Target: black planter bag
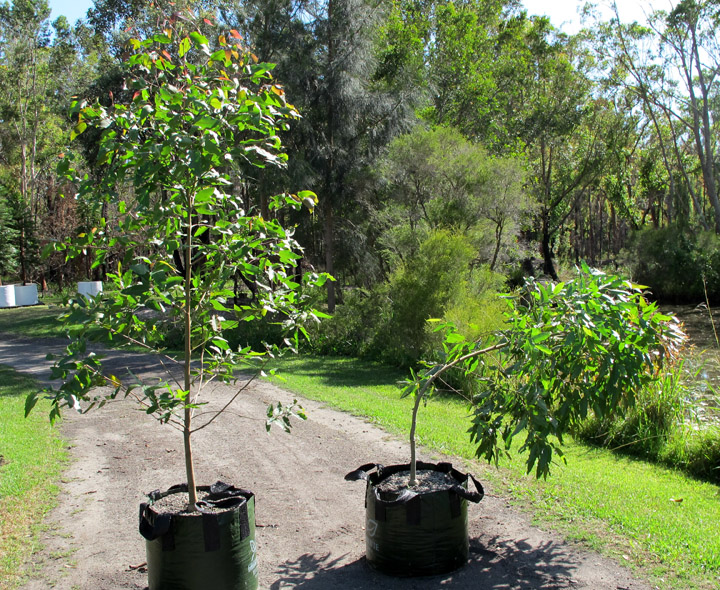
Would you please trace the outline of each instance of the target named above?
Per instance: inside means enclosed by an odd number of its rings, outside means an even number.
[[[177,492],[187,492],[187,484],[174,486],[164,492],[156,491],[147,494],[151,502],[140,504],[140,532],[146,540],[146,547],[149,590],[256,590],[258,586],[258,572],[255,536],[255,509],[254,494],[217,481],[213,486],[198,486],[198,492],[209,492],[207,498],[197,504],[198,514],[157,514],[151,507],[156,500]],[[208,510],[212,505],[230,510],[215,513]]]
[[[409,471],[409,464],[385,467],[374,464],[365,465],[345,476],[347,480],[366,479],[366,559],[372,567],[384,573],[395,576],[415,576],[434,575],[449,572],[466,564],[469,556],[467,501],[479,502],[484,495],[483,487],[473,476],[455,470],[450,463],[429,463],[417,462],[417,470],[432,470],[448,474],[458,483],[450,489],[418,493],[406,489],[396,494],[380,493],[375,487],[388,477],[401,471]],[[470,479],[476,488],[476,492],[469,491]]]

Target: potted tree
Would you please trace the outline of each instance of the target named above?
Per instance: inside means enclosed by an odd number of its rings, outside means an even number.
[[[347,475],[347,480],[366,479],[366,546],[368,563],[386,573],[397,575],[439,574],[464,564],[468,557],[466,500],[479,501],[483,489],[478,483],[474,492],[467,490],[468,482],[475,479],[454,470],[447,464],[426,464],[416,462],[416,427],[419,408],[450,373],[473,389],[470,437],[477,446],[476,455],[497,464],[502,454],[527,452],[527,473],[534,471],[537,477],[548,477],[554,457],[563,460],[562,439],[592,412],[599,417],[623,413],[634,405],[636,394],[659,376],[663,366],[675,359],[686,338],[676,318],[661,314],[654,303],[648,303],[640,286],[582,265],[573,281],[558,284],[527,281],[521,294],[510,297],[506,329],[482,341],[467,341],[452,324],[442,323],[436,329],[444,334],[442,362],[427,363],[407,381],[402,395],[414,397],[410,437],[410,464],[384,468],[370,463]],[[447,481],[429,489],[422,485],[421,471],[429,479],[438,480],[437,472],[448,474]],[[516,436],[525,436],[521,445],[512,445]]]
[[[61,170],[79,187],[77,196],[101,218],[97,226],[66,243],[54,245],[70,259],[90,252],[94,266],[105,265],[108,287],[94,297],[77,297],[66,317],[75,327],[64,357],[56,360],[52,375],[63,382],[58,388],[45,391],[51,402],[51,421],[66,407],[83,412],[122,396],[134,398],[148,414],[183,431],[186,484],[152,494],[141,507],[140,531],[146,537],[150,590],[248,589],[257,587],[254,534],[254,494],[221,482],[205,488],[195,481],[192,435],[207,426],[228,406],[210,410],[196,421],[196,410],[204,404],[204,386],[214,379],[234,384],[239,369],[251,369],[256,376],[275,349],[231,348],[226,332],[248,322],[270,318],[296,337],[303,321],[316,315],[307,305],[308,289],[325,281],[323,276],[295,272],[302,252],[291,231],[278,222],[280,209],[315,205],[315,195],[309,191],[275,196],[263,203],[264,217],[240,189],[250,169],[283,165],[287,159],[277,134],[299,115],[271,75],[272,65],[263,63],[241,44],[241,37],[235,29],[210,39],[202,33],[213,25],[186,11],[159,18],[159,30],[145,39],[130,39],[124,66],[127,99],[107,106],[79,101],[73,105],[77,121],[72,138],[92,128],[99,134],[97,164],[102,170],[101,178],[79,177],[69,156],[61,162]],[[87,342],[97,336],[132,343],[173,360],[162,365],[177,367],[152,384],[104,370],[101,356],[89,351]],[[289,429],[289,418],[303,413],[295,404],[277,404],[268,408],[268,429],[273,422]],[[239,278],[253,289],[244,297],[236,298],[232,284]],[[166,351],[170,334],[176,335],[181,354],[169,355]],[[29,395],[25,411],[30,413],[40,394]],[[245,387],[239,383],[235,398]]]

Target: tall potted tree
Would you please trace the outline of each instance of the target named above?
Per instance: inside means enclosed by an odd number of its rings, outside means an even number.
[[[418,463],[416,459],[416,430],[419,408],[452,371],[456,381],[473,385],[470,432],[478,456],[497,464],[501,455],[527,452],[527,473],[534,471],[537,477],[548,477],[554,457],[563,460],[562,439],[592,412],[599,417],[623,413],[634,405],[636,393],[658,378],[664,366],[675,359],[686,338],[676,318],[664,315],[643,295],[643,288],[624,279],[582,265],[575,279],[566,283],[528,281],[521,293],[510,298],[506,329],[481,341],[469,341],[450,323],[440,323],[437,330],[444,334],[442,361],[426,364],[408,380],[402,394],[414,398],[410,435],[410,463],[385,468],[374,464],[365,465],[345,476],[348,480],[366,479],[366,544],[368,563],[385,572],[397,575],[438,574],[458,567],[467,562],[468,550],[466,500],[480,501],[483,488],[476,482],[476,492],[466,489],[474,479],[453,469],[450,465]],[[524,435],[522,444],[513,446],[514,437]],[[424,485],[422,479],[429,479],[433,485]]]
[[[201,423],[195,420],[196,409],[204,403],[205,385],[214,379],[233,384],[241,367],[259,371],[273,350],[232,349],[226,331],[263,318],[272,318],[296,337],[303,321],[316,315],[307,305],[307,289],[324,281],[324,277],[296,272],[302,249],[278,220],[280,209],[315,205],[315,195],[308,191],[269,198],[265,216],[247,200],[240,186],[252,168],[284,165],[287,158],[277,134],[299,115],[271,75],[272,65],[260,62],[243,44],[236,30],[208,38],[202,30],[213,30],[211,22],[186,11],[160,18],[158,30],[145,39],[130,39],[124,64],[127,98],[106,106],[79,101],[73,105],[77,121],[72,137],[92,129],[101,135],[96,165],[102,169],[101,179],[79,178],[68,156],[60,168],[79,188],[77,196],[101,216],[101,224],[66,243],[54,245],[71,259],[90,252],[95,266],[103,264],[107,270],[107,289],[93,298],[78,297],[66,319],[78,325],[64,356],[56,361],[52,374],[63,384],[46,392],[51,402],[51,420],[57,418],[64,407],[83,412],[121,396],[131,397],[160,422],[176,425],[183,433],[186,485],[153,494],[141,508],[140,528],[147,541],[150,590],[248,589],[257,587],[254,534],[254,501],[252,493],[223,483],[204,488],[195,481],[192,435],[212,423],[225,408],[204,413]],[[164,356],[169,333],[180,334],[181,355],[171,363],[180,368],[151,383],[106,372],[100,356],[88,351],[87,342],[95,336],[127,341]],[[302,413],[295,405],[277,405],[268,408],[268,426],[275,421],[288,429],[290,416]],[[243,298],[236,298],[232,283],[239,278],[252,289]],[[30,413],[40,394],[29,395],[25,410]],[[179,499],[179,508],[160,506]]]

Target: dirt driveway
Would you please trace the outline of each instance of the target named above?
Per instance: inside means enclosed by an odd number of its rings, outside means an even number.
[[[612,561],[565,543],[561,538],[530,525],[526,516],[515,511],[490,489],[481,504],[469,506],[471,558],[467,567],[448,575],[411,579],[395,579],[372,571],[364,561],[364,484],[344,481],[343,474],[365,463],[376,461],[388,464],[407,462],[406,444],[365,421],[309,401],[302,401],[311,418],[298,424],[290,436],[278,430],[267,436],[263,418],[266,404],[275,400],[291,401],[292,395],[268,383],[257,383],[233,408],[195,438],[198,480],[205,484],[221,480],[256,492],[260,588],[269,589],[299,588],[304,590],[357,589],[423,590],[432,588],[526,590],[574,589],[603,590],[649,590],[649,586]],[[73,459],[62,479],[59,505],[49,516],[50,531],[42,539],[44,546],[33,559],[31,578],[22,590],[108,590],[146,588],[144,541],[137,532],[137,511],[146,491],[166,488],[183,480],[181,437],[176,430],[159,425],[128,403],[119,401],[88,416],[68,416],[61,427]],[[45,353],[60,343],[0,336],[0,362],[41,378],[46,375]],[[150,373],[156,369],[148,357],[110,352],[118,366],[132,365],[134,371]],[[221,385],[214,390],[213,405],[222,403],[233,391]],[[430,460],[446,459],[426,452],[424,458]]]

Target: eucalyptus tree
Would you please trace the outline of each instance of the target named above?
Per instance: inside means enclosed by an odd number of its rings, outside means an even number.
[[[99,180],[79,172],[70,153],[59,167],[76,188],[76,198],[98,211],[108,202],[120,212],[116,220],[100,219],[99,226],[53,245],[71,261],[90,251],[95,266],[112,261],[107,279],[113,287],[94,299],[73,302],[67,313],[73,334],[65,353],[53,367],[53,377],[63,381],[57,389],[46,390],[52,421],[66,408],[84,412],[123,395],[135,399],[147,414],[182,431],[188,489],[192,510],[197,501],[191,436],[209,425],[230,405],[198,413],[207,384],[215,380],[235,383],[238,366],[258,368],[270,353],[247,346],[235,349],[227,342],[228,330],[270,315],[296,336],[303,320],[315,315],[308,307],[307,289],[325,280],[308,274],[298,283],[293,272],[302,250],[289,230],[275,218],[265,218],[257,208],[246,208],[241,196],[233,190],[240,162],[256,167],[281,167],[288,159],[277,133],[300,115],[270,74],[273,65],[258,61],[239,40],[240,33],[233,29],[211,41],[200,31],[200,20],[189,10],[165,16],[158,31],[146,38],[131,38],[123,72],[132,100],[105,108],[101,103],[78,100],[72,105],[78,121],[71,134],[74,138],[92,128],[101,129],[99,162],[105,165]],[[99,333],[112,340],[140,345],[177,369],[151,385],[132,376],[110,374],[101,358],[85,348]],[[270,199],[271,210],[298,207],[315,196],[308,192],[278,194]],[[237,272],[260,287],[251,299],[239,301],[228,287]],[[181,333],[183,353],[178,361],[166,353],[168,325]],[[288,427],[295,408],[280,405],[269,408],[268,420]],[[26,401],[26,413],[31,411],[41,394],[34,391]],[[126,183],[133,187],[131,192],[117,190]],[[246,388],[241,385],[232,400]],[[116,223],[120,232],[110,231]]]
[[[448,1],[433,3],[403,3],[417,8],[403,22],[407,28],[396,38],[405,40],[416,53],[408,58],[407,51],[398,53],[409,63],[423,63],[433,101],[422,114],[433,123],[455,126],[469,139],[485,146],[491,154],[508,158],[521,157],[528,163],[526,183],[536,204],[533,233],[539,242],[546,274],[555,277],[554,242],[573,211],[573,206],[598,180],[603,162],[622,133],[622,123],[594,93],[593,80],[589,77],[587,56],[579,40],[556,32],[546,17],[529,17],[517,2],[508,2]]]
[[[620,84],[633,92],[642,105],[645,117],[651,122],[671,184],[670,191],[673,198],[686,192],[691,198],[696,221],[704,228],[720,232],[720,204],[716,164],[716,128],[717,106],[713,100],[718,92],[718,75],[720,71],[720,37],[718,30],[720,15],[717,2],[710,0],[681,0],[668,11],[657,10],[650,13],[648,26],[621,23],[615,5],[615,17],[599,28],[604,40],[602,51],[614,59]],[[706,204],[710,206],[710,221],[705,218]]]
[[[36,227],[43,225],[48,217],[52,217],[52,205],[57,189],[54,169],[58,154],[64,150],[64,131],[70,126],[65,114],[78,77],[72,71],[80,65],[81,51],[77,45],[76,31],[69,26],[65,17],[60,17],[51,26],[49,5],[46,1],[16,0],[0,5],[0,144],[2,148],[0,163],[0,197],[6,201],[16,233],[15,243],[21,280],[25,282],[30,278],[32,261],[37,259]]]
[[[539,240],[545,273],[557,280],[554,260],[554,242],[563,226],[570,218],[575,204],[592,189],[601,177],[606,162],[621,145],[627,134],[626,122],[610,104],[597,94],[589,70],[592,64],[580,40],[557,33],[545,19],[530,19],[521,27],[522,16],[515,20],[515,40],[507,42],[506,59],[502,75],[498,75],[498,86],[504,90],[496,99],[505,111],[512,134],[518,138],[529,164],[528,182],[538,206],[534,230]]]

